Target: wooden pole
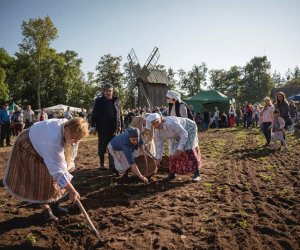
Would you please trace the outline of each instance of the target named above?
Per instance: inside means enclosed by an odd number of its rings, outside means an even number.
[[[78,198],[76,202],[80,209],[87,221],[90,227],[95,234],[100,241],[101,239],[101,238],[99,233],[93,224],[90,218],[82,204]]]

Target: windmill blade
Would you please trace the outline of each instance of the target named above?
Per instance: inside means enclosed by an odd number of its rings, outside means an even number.
[[[149,70],[150,71],[154,69],[159,59],[160,55],[157,47],[154,47],[143,68],[143,69],[145,68]]]
[[[134,74],[137,78],[140,78],[141,76],[141,68],[139,62],[139,61],[133,48],[132,48],[130,52],[127,57],[127,58],[129,62],[129,67],[133,70]]]

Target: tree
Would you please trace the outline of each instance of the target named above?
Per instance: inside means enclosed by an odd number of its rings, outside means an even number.
[[[298,66],[296,66],[293,72],[291,69],[288,69],[288,71],[286,73],[287,82],[286,83],[284,86],[287,87],[300,87],[300,70]]]
[[[244,69],[244,77],[242,80],[242,96],[241,96],[244,100],[248,100],[250,102],[254,102],[262,100],[265,96],[269,96],[272,88],[274,87],[274,83],[272,80],[270,73],[271,64],[268,60],[266,56],[261,57],[255,57],[251,59],[249,63],[247,63]]]
[[[23,21],[22,28],[22,33],[24,37],[22,43],[19,45],[21,53],[26,53],[30,55],[33,59],[34,63],[36,64],[37,70],[36,88],[37,98],[37,105],[40,109],[41,105],[40,95],[41,87],[41,65],[44,58],[46,54],[50,47],[50,43],[57,38],[57,30],[54,26],[50,17],[46,15],[45,19],[39,18],[34,19],[30,18],[29,21]]]
[[[211,89],[219,91],[222,93],[226,93],[225,92],[228,88],[229,82],[228,84],[227,74],[226,70],[222,69],[213,69],[209,71],[211,85],[210,86]]]
[[[237,101],[243,101],[241,100],[242,76],[242,68],[237,66],[232,66],[227,72],[227,77],[226,77],[228,84],[228,88],[225,92],[226,95],[233,98]]]
[[[111,54],[107,54],[103,56],[102,56],[96,67],[97,72],[98,70],[97,77],[97,81],[99,85],[100,90],[103,83],[108,83],[112,84],[115,88],[117,88],[121,87],[123,75],[120,67],[122,58],[121,56],[115,57],[114,58]]]
[[[281,76],[280,72],[277,73],[276,69],[272,75],[272,79],[275,84],[275,87],[280,87],[280,85],[282,85],[285,81],[284,77]]]
[[[175,78],[176,73],[175,72],[172,68],[168,68],[168,69],[166,73],[167,76],[169,80],[169,85],[168,83],[167,87],[169,90],[175,89],[176,91],[177,81]]]
[[[8,75],[11,73],[13,64],[14,62],[14,58],[9,55],[4,48],[0,48],[0,99],[4,100],[3,101],[8,99],[9,97],[9,90],[7,82],[7,73]]]
[[[181,88],[187,91],[187,96],[192,96],[194,95],[202,89],[207,84],[206,80],[206,76],[208,69],[205,63],[202,63],[200,66],[194,65],[192,69],[192,70],[187,73],[183,70],[181,69],[178,71],[179,75],[179,83]]]
[[[5,72],[3,68],[0,68],[0,96],[2,100],[2,101],[7,100],[9,96],[9,92],[7,84],[5,82]]]
[[[128,94],[126,100],[124,100],[124,108],[132,108],[136,106],[136,101],[138,97],[137,81],[136,76],[135,76],[131,66],[130,63],[125,63],[123,66],[124,73],[123,74],[123,83],[126,88],[128,92]]]

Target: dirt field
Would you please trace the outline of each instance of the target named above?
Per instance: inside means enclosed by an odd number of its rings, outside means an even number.
[[[7,194],[1,181],[0,190],[0,248],[23,249],[37,248],[46,249],[167,249],[300,249],[300,194],[299,184],[300,150],[299,131],[292,135],[288,135],[289,152],[275,152],[262,146],[265,142],[258,129],[241,130],[237,129],[222,129],[199,133],[201,149],[204,161],[201,183],[190,183],[191,176],[180,176],[168,184],[161,180],[166,174],[158,172],[149,185],[145,185],[131,175],[128,179],[115,178],[109,171],[98,172],[97,141],[95,137],[90,137],[81,143],[77,166],[73,183],[81,195],[83,203],[96,227],[100,231],[103,241],[99,242],[89,229],[84,219],[75,208],[71,214],[60,218],[59,222],[42,223],[41,210],[38,206],[19,202]],[[0,148],[0,173],[3,177],[4,166],[7,160],[9,148]],[[71,203],[66,202],[62,205],[66,207]]]

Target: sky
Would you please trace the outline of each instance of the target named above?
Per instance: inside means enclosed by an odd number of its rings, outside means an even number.
[[[300,65],[300,0],[150,0],[62,0],[0,0],[0,45],[12,56],[20,50],[18,46],[22,41],[22,33],[21,26],[22,22],[33,18],[50,16],[54,25],[58,30],[58,38],[50,45],[59,52],[74,50],[83,61],[82,69],[85,74],[89,71],[95,72],[95,68],[101,57],[109,53],[114,56],[122,56],[122,63],[127,62],[127,55],[133,47],[142,66],[145,63],[153,48],[158,46],[160,55],[158,63],[175,70],[183,69],[187,71],[191,70],[193,66],[205,62],[209,69],[229,69],[232,65],[244,66],[255,56],[267,56],[272,65],[271,72],[277,71],[284,75],[286,71]]]

